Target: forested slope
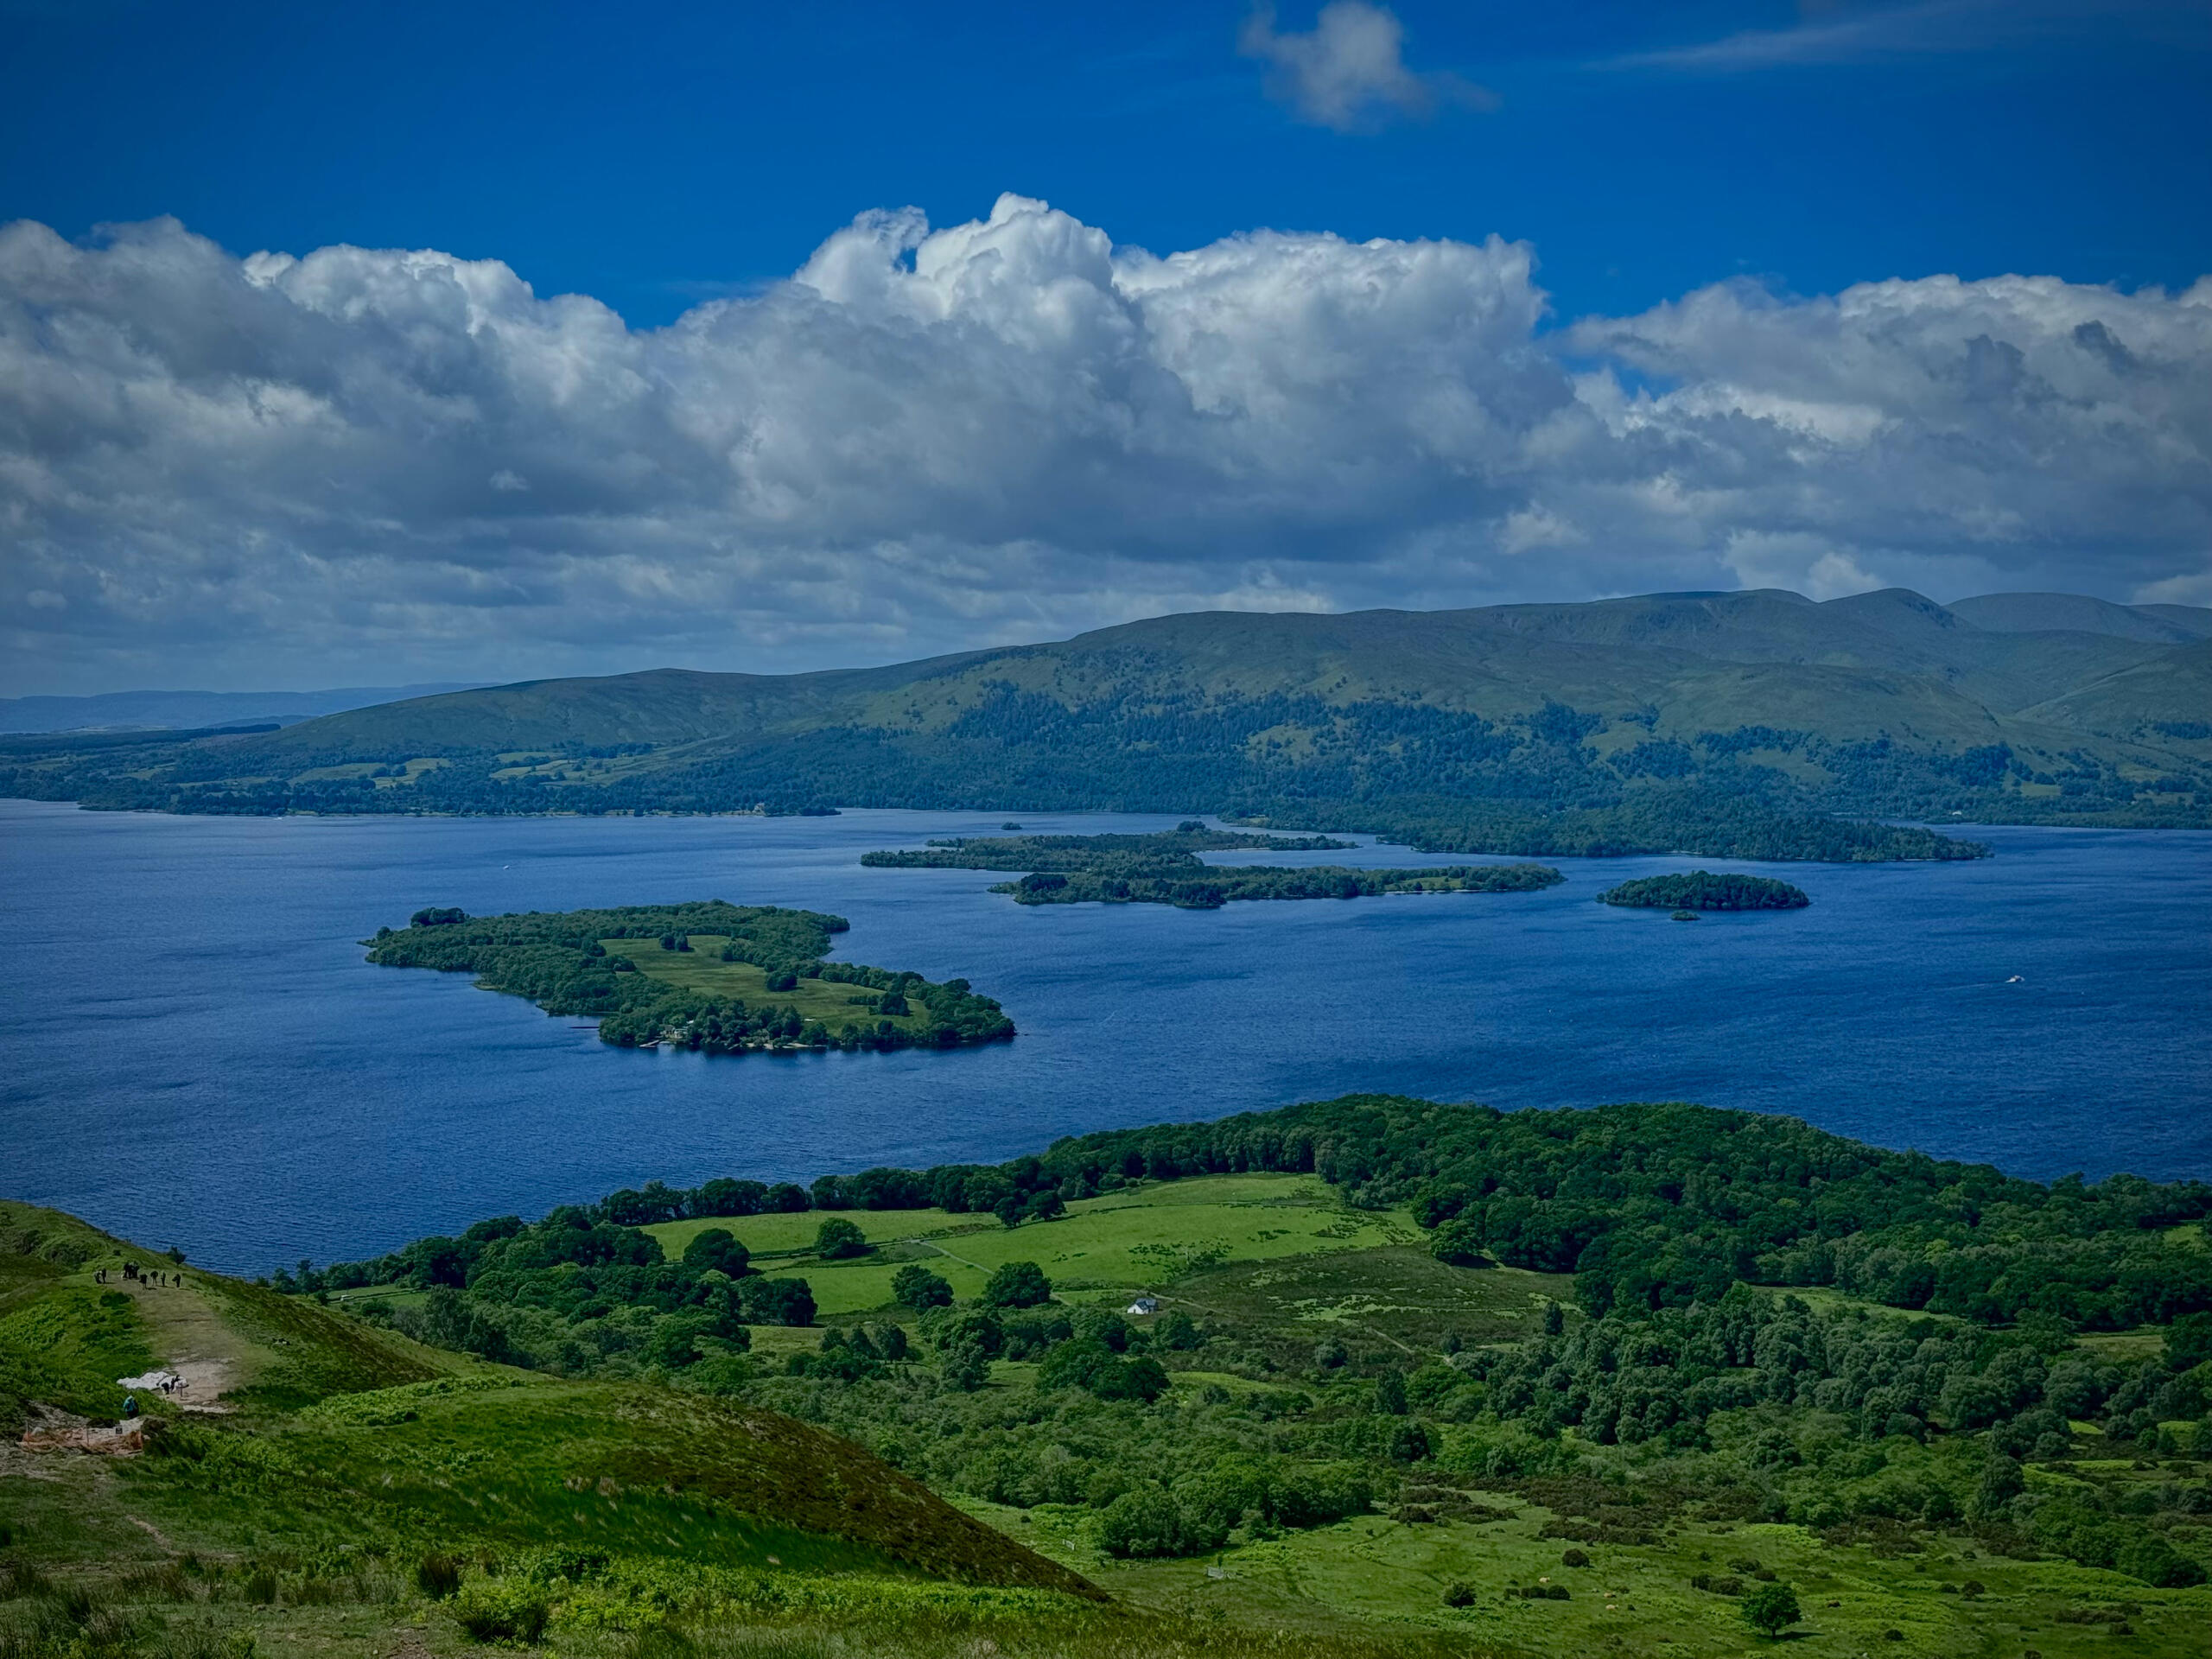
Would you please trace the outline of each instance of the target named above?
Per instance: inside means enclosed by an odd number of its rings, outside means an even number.
[[[1955,610],[1894,590],[1818,604],[1780,592],[1655,596],[1585,604],[1327,616],[1219,613],[1154,619],[1070,639],[882,668],[778,677],[658,671],[605,679],[538,682],[394,703],[253,735],[41,747],[0,742],[0,789],[33,797],[185,811],[797,811],[842,806],[1211,811],[1302,827],[1373,830],[1437,847],[1541,854],[1644,849],[1752,856],[1929,857],[1879,829],[1839,829],[1849,817],[2199,825],[2212,819],[2212,663],[2185,610],[2030,595]]]

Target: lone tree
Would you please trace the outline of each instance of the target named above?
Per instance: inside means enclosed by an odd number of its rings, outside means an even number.
[[[727,1229],[709,1228],[698,1234],[685,1247],[682,1258],[683,1264],[702,1272],[717,1269],[733,1279],[745,1277],[749,1270],[749,1255],[746,1248]]]
[[[896,1301],[918,1312],[929,1307],[950,1306],[953,1300],[952,1289],[947,1281],[918,1264],[910,1264],[899,1268],[892,1280],[892,1294]]]
[[[854,1222],[841,1217],[830,1217],[820,1224],[815,1243],[816,1254],[826,1260],[849,1259],[866,1254],[869,1248],[861,1229]]]
[[[1051,1283],[1037,1263],[1031,1262],[1010,1262],[1001,1266],[989,1276],[981,1299],[988,1307],[1023,1308],[1039,1306],[1051,1299]]]
[[[1776,1580],[1756,1584],[1743,1599],[1739,1607],[1745,1622],[1762,1635],[1775,1637],[1788,1626],[1800,1621],[1803,1616],[1797,1598],[1789,1586]]]

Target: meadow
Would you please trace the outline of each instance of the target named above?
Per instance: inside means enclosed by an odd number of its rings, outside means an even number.
[[[859,1020],[874,1026],[879,1019],[888,1019],[893,1027],[912,1034],[928,1028],[927,1008],[917,1006],[901,1015],[879,1015],[874,1009],[880,995],[850,983],[793,976],[784,988],[771,990],[772,969],[750,962],[721,960],[721,952],[731,942],[729,936],[702,933],[688,935],[689,951],[661,950],[649,942],[615,937],[599,941],[607,952],[622,955],[650,980],[718,1001],[795,1008],[802,1020],[819,1022],[833,1030]]]
[[[1337,1254],[1416,1242],[1417,1230],[1403,1211],[1346,1211],[1314,1177],[1265,1174],[1193,1179],[1074,1201],[1052,1225],[1009,1230],[990,1217],[941,1211],[836,1211],[862,1229],[871,1253],[854,1260],[823,1260],[811,1248],[825,1215],[814,1212],[693,1219],[646,1227],[671,1257],[679,1256],[694,1236],[712,1228],[730,1231],[768,1272],[804,1275],[824,1317],[895,1308],[890,1282],[900,1266],[918,1261],[946,1280],[961,1300],[974,1300],[993,1271],[1011,1261],[1036,1261],[1065,1300],[1114,1303],[1153,1292],[1200,1268]]]

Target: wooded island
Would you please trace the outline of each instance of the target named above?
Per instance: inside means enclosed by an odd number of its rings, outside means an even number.
[[[1206,910],[1233,901],[1352,898],[1400,893],[1529,892],[1555,885],[1563,879],[1557,870],[1535,864],[1467,865],[1401,869],[1358,869],[1344,867],[1213,866],[1198,858],[1200,852],[1236,849],[1304,851],[1349,849],[1357,844],[1321,836],[1294,837],[1206,830],[1192,820],[1172,831],[1145,835],[1038,836],[950,839],[932,842],[923,850],[868,852],[861,861],[869,867],[1025,871],[1020,880],[992,887],[1022,904],[1158,903]]]
[[[457,909],[421,909],[404,930],[382,929],[367,943],[372,963],[476,974],[483,988],[527,997],[551,1014],[595,1018],[602,1041],[626,1048],[666,1045],[717,1053],[963,1046],[1011,1039],[1015,1027],[995,1000],[976,994],[964,978],[935,984],[915,974],[824,960],[832,936],[849,929],[845,918],[822,913],[715,901],[474,918]]]
[[[1646,878],[1623,883],[1598,895],[1601,902],[1618,906],[1664,909],[1677,912],[1772,910],[1805,908],[1811,901],[1802,890],[1780,880],[1738,874],[1698,872]]]

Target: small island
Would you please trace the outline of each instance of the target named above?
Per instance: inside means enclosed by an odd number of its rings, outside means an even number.
[[[1344,867],[1214,866],[1199,858],[1200,852],[1239,849],[1287,851],[1349,850],[1357,844],[1322,836],[1287,836],[1207,830],[1192,822],[1171,831],[1141,835],[1036,836],[935,840],[922,850],[869,852],[861,863],[873,868],[953,868],[1025,872],[1019,880],[991,887],[1022,904],[1158,903],[1193,909],[1212,909],[1234,901],[1345,899],[1392,894],[1529,892],[1556,885],[1563,879],[1556,869],[1532,863],[1465,865],[1395,869],[1358,869]]]
[[[1738,874],[1695,871],[1686,874],[1650,877],[1626,882],[1596,895],[1601,902],[1618,906],[1662,909],[1675,912],[1675,919],[1694,918],[1695,912],[1795,909],[1806,907],[1811,902],[1804,891],[1781,880]]]
[[[417,910],[405,929],[382,928],[366,944],[372,963],[475,974],[482,988],[526,997],[550,1014],[595,1019],[601,1041],[624,1047],[673,1046],[719,1054],[965,1046],[1012,1039],[1016,1028],[996,1001],[976,993],[964,978],[932,984],[919,975],[824,960],[833,936],[849,930],[845,918],[823,913],[715,901],[474,918],[456,907]]]

